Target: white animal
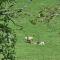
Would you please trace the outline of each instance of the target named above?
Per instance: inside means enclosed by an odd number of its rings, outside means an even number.
[[[30,36],[28,36],[24,38],[27,40],[32,40],[34,38]]]
[[[32,37],[29,36],[25,37],[26,42],[28,43],[32,43],[33,37]]]
[[[45,43],[46,42],[42,41],[38,44],[41,45],[45,45]]]

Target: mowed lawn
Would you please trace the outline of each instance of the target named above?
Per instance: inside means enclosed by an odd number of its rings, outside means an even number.
[[[16,23],[23,26],[23,30],[16,30],[17,37],[16,48],[16,60],[60,60],[60,16],[57,16],[52,19],[49,24],[47,24],[39,22],[35,25],[32,25],[29,21],[29,20],[34,19],[35,19],[36,15],[37,16],[40,9],[40,7],[46,6],[49,7],[54,7],[58,5],[59,7],[60,0],[32,0],[32,2],[29,1],[31,0],[17,0],[17,4],[16,7],[19,8],[24,8],[23,11],[24,12],[20,14],[22,15],[18,18],[16,18]],[[24,37],[28,35],[31,36],[34,38],[34,41],[44,41],[47,43],[43,46],[31,44],[27,44],[25,41]],[[27,13],[31,15],[32,16],[28,16],[23,13]],[[16,26],[15,28],[20,28]]]

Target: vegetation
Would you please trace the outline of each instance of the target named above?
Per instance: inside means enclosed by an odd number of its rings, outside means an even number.
[[[59,49],[60,45],[60,1],[58,0],[37,0],[39,1],[35,0],[15,0],[17,1],[13,0],[1,0],[0,3],[0,59],[3,60],[59,60],[60,58],[60,47]],[[33,43],[31,44],[26,43],[25,38],[26,36],[33,37]],[[44,45],[39,45],[40,42],[44,42]],[[34,43],[35,41],[36,43],[36,44]]]
[[[13,31],[11,27],[9,27],[10,20],[11,21],[12,21],[14,25],[16,25],[14,21],[11,19],[14,18],[16,13],[18,13],[19,8],[17,11],[16,9],[12,11],[11,7],[12,9],[12,5],[13,7],[15,3],[15,0],[1,0],[0,3],[0,47],[1,45],[0,51],[3,55],[3,58],[0,60],[15,60],[15,49],[16,39],[16,35],[14,31],[14,29]]]

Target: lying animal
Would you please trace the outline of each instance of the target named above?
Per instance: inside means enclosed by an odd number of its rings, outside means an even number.
[[[29,36],[26,36],[25,39],[27,43],[32,43],[33,37]]]
[[[45,43],[46,42],[42,41],[38,44],[41,45],[45,45]]]
[[[33,42],[33,44],[39,45],[43,46],[41,45],[45,45],[45,42],[43,41],[39,42],[41,41],[35,41],[37,42]]]

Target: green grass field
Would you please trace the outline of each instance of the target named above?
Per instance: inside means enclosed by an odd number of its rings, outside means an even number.
[[[40,8],[47,7],[53,7],[51,8],[55,7],[59,7],[60,9],[60,0],[32,0],[32,2],[29,1],[31,0],[17,0],[16,3],[17,1],[16,7],[19,8],[24,8],[23,11],[19,17],[14,20],[16,20],[15,23],[19,24],[17,25],[22,25],[23,26],[23,30],[15,30],[15,31],[17,35],[16,50],[16,60],[60,60],[60,15],[53,18],[50,22],[51,23],[43,23],[39,22],[35,25],[32,25],[29,21],[29,20],[34,19],[35,19],[36,16],[38,16],[38,12],[42,9]],[[24,38],[26,37],[24,36],[28,36],[26,35],[33,36],[34,40],[35,41],[39,40],[40,41],[46,41],[47,43],[43,46],[31,44],[28,44],[26,43]],[[14,24],[9,24],[13,27],[15,28],[13,29],[19,28],[19,27],[12,25]],[[30,16],[26,15],[25,13],[32,15]]]

